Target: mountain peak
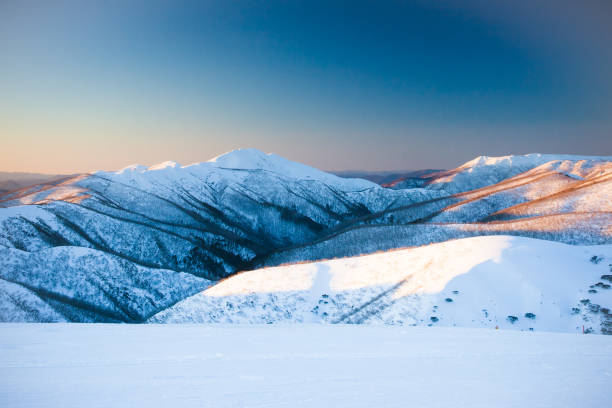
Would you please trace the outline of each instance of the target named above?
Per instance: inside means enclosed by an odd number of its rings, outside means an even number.
[[[530,154],[518,155],[494,156],[479,156],[463,164],[458,168],[470,168],[482,166],[497,166],[501,165],[512,166],[521,165],[519,166],[531,165],[535,167],[538,165],[553,161],[578,161],[582,160],[599,161],[610,161],[612,156],[597,156],[579,155],[557,154],[528,153]]]
[[[257,149],[251,148],[239,148],[215,157],[207,162],[210,163],[214,163],[217,167],[239,169],[266,169],[273,161],[284,160],[280,157],[270,153],[265,153]]]
[[[168,168],[172,168],[181,167],[177,162],[171,161],[164,161],[166,162],[159,163],[155,165],[150,166],[147,170],[160,170]]]
[[[148,168],[147,167],[140,164],[134,164],[127,166],[115,172],[117,174],[127,174],[132,172],[136,172],[140,173],[146,170]],[[102,171],[97,171],[99,172],[94,172],[97,173],[106,173]]]
[[[546,160],[547,161],[551,160],[556,155],[545,155],[537,153],[529,153],[531,154],[519,155],[491,156],[481,155],[461,165],[460,168],[468,168],[480,166],[491,166],[503,164],[510,165],[514,164],[517,162],[527,163],[528,162],[539,163]]]
[[[273,153],[266,153],[254,148],[241,148],[226,153],[216,157],[203,164],[208,164],[219,168],[245,170],[259,170],[271,172],[295,179],[308,180],[319,180],[334,184],[338,184],[348,186],[350,185],[356,188],[370,188],[377,185],[366,180],[356,179],[344,179],[310,166],[297,162],[292,161]]]
[[[289,160],[272,153],[266,153],[254,148],[241,148],[223,154],[206,161],[183,166],[173,161],[167,161],[148,167],[140,165],[132,165],[116,172],[100,172],[94,173],[108,177],[119,177],[123,182],[136,183],[147,183],[153,180],[159,183],[163,180],[173,181],[176,177],[181,177],[188,174],[198,174],[202,175],[216,173],[220,174],[228,180],[236,180],[240,178],[239,174],[244,175],[244,171],[260,171],[272,173],[284,177],[299,180],[316,180],[345,189],[353,191],[377,187],[379,186],[367,180],[342,178],[307,165]]]

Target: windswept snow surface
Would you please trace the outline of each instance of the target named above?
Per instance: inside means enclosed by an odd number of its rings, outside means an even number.
[[[518,332],[498,330],[339,325],[261,326],[146,325],[80,324],[5,324],[0,326],[0,407],[34,407],[90,408],[125,407],[420,407],[577,407],[608,407],[611,400],[609,390],[612,379],[612,337],[595,335]]]
[[[601,278],[612,268],[612,245],[582,247],[520,237],[489,236],[463,239],[411,249],[398,250],[351,258],[267,268],[237,274],[155,315],[150,321],[170,323],[201,322],[242,323],[312,322],[329,323],[382,323],[389,324],[503,328],[507,329],[570,332],[607,332],[611,323],[612,291],[607,280]]]

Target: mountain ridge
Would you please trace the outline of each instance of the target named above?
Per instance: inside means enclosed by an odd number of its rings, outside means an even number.
[[[42,294],[57,312],[74,306],[58,304],[58,299],[81,305],[68,314],[73,321],[107,321],[109,314],[120,320],[140,320],[169,304],[158,301],[150,312],[127,312],[125,301],[137,293],[184,297],[234,273],[265,266],[358,255],[406,246],[415,246],[481,235],[515,235],[576,244],[612,244],[612,160],[579,156],[530,156],[475,159],[418,188],[385,188],[367,180],[346,179],[251,148],[226,153],[207,162],[183,166],[171,161],[148,167],[133,165],[118,171],[77,175],[57,182],[31,186],[0,196],[0,248],[4,251],[0,261],[0,278],[21,287],[19,296]],[[114,265],[112,271],[99,271],[90,277],[86,271],[69,267],[79,252],[67,250],[61,260],[52,262],[53,247],[91,249],[93,258]],[[171,295],[164,279],[131,281],[130,271],[148,267],[155,276],[169,276],[167,271],[186,273],[177,285],[184,285],[184,293]],[[89,293],[71,292],[70,285],[61,287],[43,277],[49,273],[58,273],[58,281],[71,282],[63,273],[76,273],[94,282]],[[111,274],[118,281],[129,282],[116,289],[105,283]],[[23,316],[28,307],[9,301],[16,315]],[[0,298],[11,299],[13,289],[0,290]],[[110,304],[110,309],[99,309],[102,299]],[[44,264],[56,265],[45,271]],[[33,276],[22,270],[36,271]]]

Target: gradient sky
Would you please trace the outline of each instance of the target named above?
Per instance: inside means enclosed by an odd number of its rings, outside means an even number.
[[[612,3],[608,1],[342,1],[208,1],[14,1],[0,0],[0,170],[62,173],[121,168],[132,163],[152,164],[171,159],[183,164],[202,161],[237,147],[254,147],[328,170],[356,169],[379,170],[453,167],[479,155],[500,155],[536,152],[612,155]]]

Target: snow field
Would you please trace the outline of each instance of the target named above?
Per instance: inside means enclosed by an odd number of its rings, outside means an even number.
[[[206,325],[20,324],[2,324],[0,328],[0,407],[136,407],[407,407],[604,407],[610,404],[609,386],[612,379],[612,338],[607,336],[473,329],[340,325],[210,326]]]

